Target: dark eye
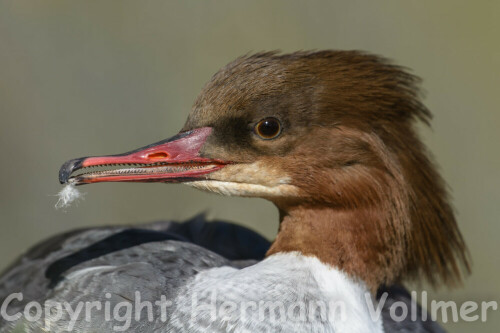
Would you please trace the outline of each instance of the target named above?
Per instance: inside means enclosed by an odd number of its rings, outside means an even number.
[[[272,139],[276,138],[281,132],[281,125],[278,119],[270,117],[264,119],[257,123],[254,129],[256,134],[263,139],[269,140]]]

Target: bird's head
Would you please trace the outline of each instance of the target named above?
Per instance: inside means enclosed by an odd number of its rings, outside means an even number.
[[[60,183],[86,184],[101,182],[182,182],[194,187],[226,195],[262,197],[271,200],[280,210],[283,221],[289,216],[317,218],[307,210],[326,211],[320,232],[327,234],[330,224],[333,232],[352,231],[364,241],[352,240],[356,244],[351,251],[366,252],[365,261],[372,260],[380,270],[373,279],[373,284],[390,283],[397,279],[423,274],[431,280],[453,281],[459,277],[459,262],[467,263],[464,245],[449,204],[443,182],[436,171],[414,129],[415,120],[430,121],[430,113],[420,101],[416,87],[417,79],[402,69],[378,57],[354,51],[324,51],[287,54],[264,53],[238,58],[215,74],[198,97],[183,129],[174,137],[124,154],[73,159],[65,163],[60,170]],[[86,172],[91,166],[109,166],[110,170]],[[80,168],[84,172],[71,177]],[[368,266],[359,269],[372,269]]]

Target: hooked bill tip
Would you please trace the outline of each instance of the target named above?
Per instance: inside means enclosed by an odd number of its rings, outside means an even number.
[[[59,171],[59,182],[62,184],[67,184],[69,178],[73,171],[74,171],[82,167],[82,163],[87,158],[85,157],[81,158],[78,158],[70,160],[64,163],[61,167]]]

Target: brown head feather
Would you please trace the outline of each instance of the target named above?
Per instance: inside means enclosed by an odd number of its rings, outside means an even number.
[[[254,175],[254,179],[272,184],[271,175],[288,175],[289,183],[299,189],[297,194],[270,198],[281,211],[280,232],[269,253],[300,251],[318,258],[364,280],[373,288],[402,279],[423,277],[435,284],[442,282],[451,285],[461,280],[461,266],[470,271],[466,248],[450,205],[445,185],[413,127],[418,119],[428,125],[432,115],[421,102],[417,85],[420,80],[403,69],[382,58],[357,51],[323,51],[282,54],[274,52],[257,54],[239,58],[219,71],[207,85],[197,100],[184,129],[206,126],[214,127],[214,135],[204,148],[204,155],[238,162],[242,165],[259,160],[266,165],[269,179]],[[262,141],[247,133],[247,127],[267,116],[279,118],[283,124],[283,134],[276,140]],[[227,178],[231,168],[223,170]]]

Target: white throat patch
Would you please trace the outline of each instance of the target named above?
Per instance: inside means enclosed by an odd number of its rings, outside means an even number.
[[[202,180],[200,181],[185,182],[184,184],[201,190],[218,193],[222,195],[231,196],[258,197],[266,197],[293,196],[298,192],[295,186],[284,184],[273,186],[266,186],[262,185],[233,182],[213,180]]]

